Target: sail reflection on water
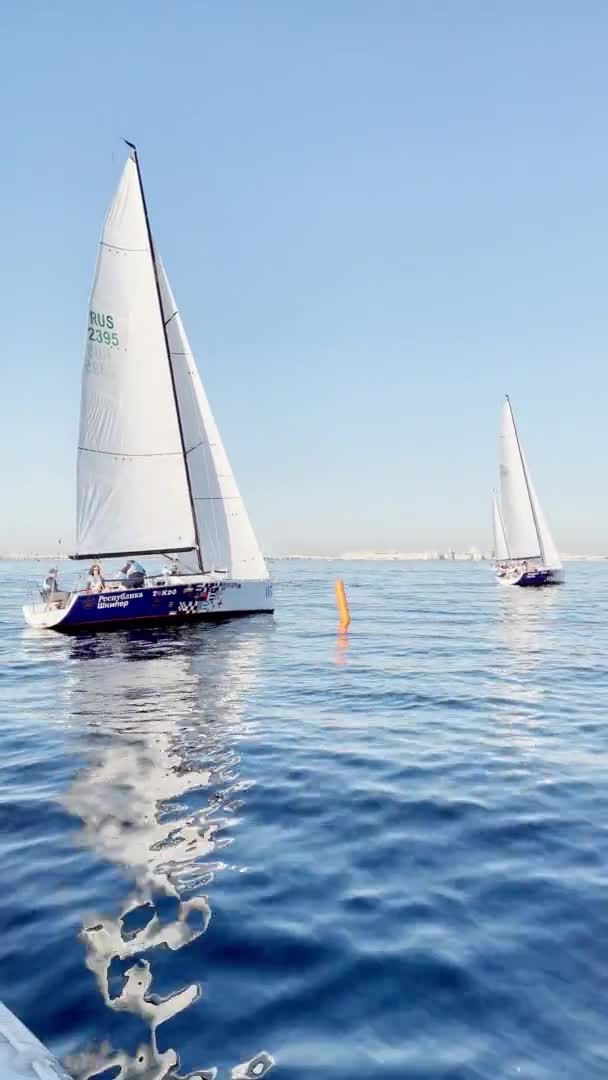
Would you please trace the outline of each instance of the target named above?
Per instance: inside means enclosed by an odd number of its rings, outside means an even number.
[[[545,700],[549,679],[543,679],[541,673],[549,661],[555,639],[555,632],[563,602],[563,595],[557,590],[533,590],[506,589],[500,591],[495,629],[497,665],[494,673],[492,693],[498,703],[496,718],[508,724],[509,738],[523,750],[532,750],[536,745],[539,734],[545,726]],[[501,737],[506,733],[503,727]]]
[[[561,598],[557,590],[543,590],[532,595],[518,590],[500,591],[496,631],[499,654],[503,660],[505,673],[517,678],[524,675],[539,666],[553,637],[556,620],[562,606]]]
[[[238,743],[247,730],[243,704],[256,679],[258,660],[270,626],[233,624],[214,630],[161,631],[74,640],[70,689],[71,719],[81,732],[86,765],[65,796],[66,809],[83,823],[76,840],[119,867],[132,885],[117,914],[90,917],[82,931],[87,967],[94,973],[103,1002],[115,1012],[130,1014],[146,1024],[148,1034],[134,1055],[108,1046],[74,1056],[67,1065],[80,1080],[114,1068],[116,1078],[156,1080],[172,1077],[179,1062],[176,1050],[158,1051],[156,1036],[158,1026],[192,1004],[200,996],[200,986],[194,982],[161,999],[153,993],[154,951],[160,949],[178,951],[203,935],[209,924],[211,909],[205,890],[217,872],[227,867],[222,857],[231,840],[225,831],[238,824],[239,798],[251,783],[239,775]],[[264,1052],[232,1069],[233,1077],[262,1077],[274,1063]],[[214,1068],[189,1075],[209,1079],[217,1074]],[[116,994],[115,975],[118,969],[123,981]]]

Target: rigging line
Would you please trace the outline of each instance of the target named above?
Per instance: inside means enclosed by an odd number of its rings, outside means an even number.
[[[169,324],[178,314],[178,310],[175,310],[171,316],[166,320],[164,324],[166,329]]]
[[[502,531],[503,537],[507,551],[507,558],[511,559],[509,546],[502,516],[501,508],[498,502],[496,495],[494,495],[494,499],[495,505],[498,515],[498,517]]]
[[[190,454],[199,447],[203,445],[210,445],[208,439],[201,439],[198,443],[194,445],[186,451],[186,456]]]

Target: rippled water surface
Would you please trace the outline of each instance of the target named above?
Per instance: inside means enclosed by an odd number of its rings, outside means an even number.
[[[272,1080],[404,1078],[570,1080],[608,1077],[608,771],[607,746],[608,564],[569,565],[566,586],[538,592],[497,587],[487,564],[275,563],[277,613],[224,624],[71,638],[23,629],[19,607],[30,566],[0,562],[0,887],[0,996],[63,1061],[75,1078],[262,1077],[271,1069]],[[354,620],[347,639],[337,636],[332,581],[339,572],[345,578]]]

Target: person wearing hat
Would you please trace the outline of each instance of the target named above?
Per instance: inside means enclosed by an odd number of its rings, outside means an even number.
[[[123,577],[122,583],[124,588],[129,589],[134,589],[141,588],[145,583],[145,569],[136,559],[130,559],[121,570],[120,572]]]

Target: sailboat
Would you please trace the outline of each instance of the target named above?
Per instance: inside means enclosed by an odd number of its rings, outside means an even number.
[[[211,619],[273,611],[272,584],[208,402],[167,276],[152,236],[136,146],[128,142],[129,153],[111,206],[104,223],[89,310],[82,387],[77,470],[77,551],[71,558],[96,562],[109,558],[141,559],[162,555],[169,564],[161,574],[144,573],[69,592],[45,591],[40,601],[23,608],[29,626],[69,632],[137,624]]]
[[[526,586],[541,586],[558,584],[564,581],[564,573],[560,557],[532,482],[517,429],[510,400],[507,395],[503,406],[500,437],[500,499],[494,493],[493,510],[494,554],[497,579],[501,584]]]

